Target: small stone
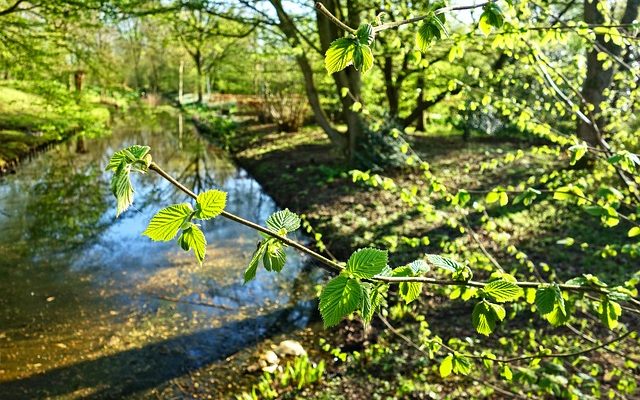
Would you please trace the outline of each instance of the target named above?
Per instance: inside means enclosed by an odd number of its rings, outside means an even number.
[[[263,359],[267,364],[272,365],[277,365],[279,362],[279,358],[276,354],[276,353],[270,350],[269,350],[262,354],[261,359]]]
[[[308,354],[299,342],[292,340],[285,340],[280,343],[276,349],[276,353],[281,356],[302,356]]]
[[[266,367],[262,368],[262,371],[272,373],[276,371],[278,367],[278,365],[276,364],[272,365],[270,365]]]

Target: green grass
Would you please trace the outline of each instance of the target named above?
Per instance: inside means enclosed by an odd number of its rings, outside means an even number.
[[[94,104],[95,98],[90,92],[80,105],[75,104],[70,94],[55,86],[55,96],[47,97],[37,94],[38,89],[37,85],[26,82],[13,82],[9,81],[0,86],[0,171],[42,145],[62,140],[86,130],[90,132],[103,130],[111,117],[108,108]]]

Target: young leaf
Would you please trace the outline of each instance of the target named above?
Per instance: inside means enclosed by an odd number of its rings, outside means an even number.
[[[463,265],[453,260],[439,256],[440,255],[427,254],[426,256],[429,263],[435,266],[446,270],[451,272],[455,272],[464,268]]]
[[[134,145],[127,148],[114,153],[109,162],[105,170],[110,170],[115,172],[122,163],[130,164],[136,161],[142,160],[146,157],[150,150],[149,146]]]
[[[535,303],[539,313],[553,325],[556,326],[564,324],[568,319],[568,315],[566,311],[564,300],[561,291],[557,285],[554,284],[549,286],[539,287],[536,292],[535,299]]]
[[[612,329],[616,328],[618,325],[618,319],[621,315],[622,311],[620,304],[612,300],[607,297],[605,297],[601,303],[598,310],[600,315],[600,319],[607,328]]]
[[[117,211],[116,216],[118,216],[128,209],[133,202],[134,196],[134,190],[130,180],[130,166],[124,163],[122,163],[117,169],[111,180],[111,189],[117,201]]]
[[[195,218],[203,220],[206,220],[214,218],[220,214],[225,209],[227,193],[219,190],[209,190],[199,194],[196,201],[196,211]]]
[[[444,378],[448,376],[452,373],[453,369],[453,354],[450,354],[442,360],[439,367],[439,372],[441,377]]]
[[[388,252],[382,250],[370,248],[365,248],[358,250],[352,254],[347,262],[346,271],[351,273],[355,276],[361,278],[370,278],[382,272],[382,271],[386,266],[388,262]]]
[[[434,39],[440,40],[443,29],[444,13],[436,16],[432,13],[425,20],[418,30],[416,37],[416,46],[423,52],[427,52],[431,44]]]
[[[493,27],[498,28],[502,27],[504,21],[504,17],[501,10],[498,5],[493,2],[489,2],[484,8],[480,18],[479,25],[480,30],[486,35],[490,34]]]
[[[187,202],[182,204],[172,205],[161,210],[153,217],[143,234],[155,241],[168,241],[174,238],[182,225],[186,222],[193,211],[191,207]]]
[[[495,301],[500,302],[506,302],[513,301],[519,298],[523,293],[522,289],[516,284],[503,279],[499,279],[489,283],[483,288],[482,292],[492,297]]]
[[[632,227],[628,232],[628,237],[635,237],[640,235],[640,227],[636,226],[634,227]]]
[[[184,229],[178,241],[182,248],[186,251],[193,249],[197,260],[202,264],[205,258],[206,248],[207,242],[204,234],[199,227],[195,224],[191,223],[188,228]]]
[[[399,293],[403,299],[408,304],[414,301],[421,295],[422,291],[423,284],[419,282],[400,282],[399,287]],[[415,271],[412,265],[422,260],[419,260],[405,266],[397,268],[392,271],[392,276],[397,277],[411,277],[419,275],[421,271]]]
[[[579,160],[583,158],[587,151],[587,145],[585,144],[578,144],[572,146],[568,149],[571,153],[571,156],[570,165],[575,165]]]
[[[465,357],[461,355],[453,355],[453,372],[460,375],[468,375],[471,370],[471,362]]]
[[[496,322],[503,320],[506,315],[506,313],[503,307],[497,304],[491,303],[485,300],[484,300],[477,303],[472,312],[472,323],[477,332],[486,336],[487,336],[494,331]]]
[[[358,42],[355,38],[339,38],[332,42],[325,56],[325,67],[329,74],[335,73],[344,69],[353,62],[353,57],[354,51]]]
[[[280,242],[271,240],[272,241],[267,241],[266,249],[263,258],[263,263],[265,268],[270,271],[280,272],[283,268],[286,262],[286,254],[281,243]]]
[[[423,284],[420,282],[401,282],[399,286],[400,294],[407,304],[411,303],[418,298],[422,294],[422,290]]]
[[[384,298],[384,294],[380,291],[381,285],[375,286],[370,283],[361,283],[363,290],[363,294],[362,303],[360,309],[361,315],[364,323],[368,325],[371,321],[375,313],[380,307]]]
[[[343,275],[339,276],[331,280],[323,289],[321,293],[319,307],[321,315],[323,319],[325,328],[337,325],[341,319],[356,310],[362,301],[363,291],[362,287],[357,280],[349,278]]]
[[[357,31],[356,36],[360,44],[364,45],[369,46],[373,43],[375,39],[375,35],[373,27],[371,24],[361,24]]]
[[[371,48],[367,45],[357,45],[354,50],[353,57],[353,62],[355,69],[363,73],[365,73],[370,70],[373,66],[374,59],[373,58],[373,54]]]
[[[561,302],[564,309],[564,300],[562,297],[561,291],[557,285],[549,285],[551,286],[542,287],[538,288],[535,295],[535,303],[538,310],[541,315],[547,314],[553,311],[556,302]]]
[[[300,226],[300,217],[288,209],[284,209],[276,212],[267,218],[266,223],[267,227],[273,231],[277,232],[284,231],[286,233],[290,233],[296,231]]]
[[[416,260],[407,265],[413,272],[414,275],[418,275],[423,274],[430,271],[430,267],[428,263],[427,263],[423,260]]]
[[[254,279],[256,275],[258,266],[260,260],[263,256],[266,248],[265,242],[261,242],[258,247],[252,256],[252,258],[244,274],[244,282],[245,284],[250,281]]]

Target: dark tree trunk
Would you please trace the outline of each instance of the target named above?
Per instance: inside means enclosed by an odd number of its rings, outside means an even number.
[[[334,129],[329,119],[321,105],[319,95],[315,84],[312,67],[305,52],[296,52],[296,61],[299,66],[303,76],[305,87],[305,91],[316,121],[328,136],[334,146],[346,154],[348,141],[346,136]],[[278,16],[280,29],[295,48],[302,49],[302,44],[295,27],[294,23],[286,13],[280,0],[270,0]]]
[[[419,74],[417,81],[417,84],[419,92],[417,102],[420,107],[425,101],[425,95],[424,97],[425,89],[424,91],[425,82],[423,74]],[[417,118],[416,129],[423,132],[425,131],[425,109],[421,109]]]
[[[598,61],[597,54],[603,50],[618,58],[622,52],[622,48],[614,44],[613,41],[605,42],[604,35],[597,34],[594,47],[587,56],[587,72],[582,89],[582,96],[587,103],[593,105],[594,109],[589,114],[593,116],[591,124],[579,119],[577,130],[578,137],[593,146],[599,146],[602,140],[601,131],[608,121],[601,115],[602,104],[605,99],[604,92],[612,83],[614,68],[603,69],[604,61]],[[597,8],[598,1],[593,0],[584,0],[584,21],[588,24],[603,24],[605,20],[603,15]],[[637,18],[640,0],[628,0],[620,24],[630,24]]]
[[[384,62],[383,72],[385,83],[385,90],[387,98],[389,109],[389,114],[392,119],[398,116],[399,108],[399,97],[398,88],[395,83],[393,73],[394,71],[393,60],[392,56],[386,56]]]
[[[203,98],[203,84],[202,80],[203,74],[202,70],[203,68],[202,63],[203,63],[200,49],[197,49],[194,56],[194,61],[196,65],[197,77],[197,100],[198,104],[202,104],[204,99]]]
[[[357,147],[364,135],[366,130],[366,126],[360,114],[352,109],[353,104],[357,101],[361,101],[361,93],[362,85],[360,72],[350,67],[346,69],[333,74],[333,76],[336,86],[336,92],[341,100],[343,117],[347,125],[347,130],[349,139],[348,144],[348,154],[351,160],[353,160],[357,151]],[[331,42],[343,36],[342,31],[336,26],[324,15],[318,11],[317,14],[317,25],[320,38],[322,52],[326,52],[330,46]],[[360,17],[353,0],[348,0],[346,21],[348,25],[355,27],[360,25]],[[341,15],[343,14],[336,0],[325,0],[321,1],[330,12],[334,15]],[[342,96],[342,88],[346,88],[350,91],[348,96]]]

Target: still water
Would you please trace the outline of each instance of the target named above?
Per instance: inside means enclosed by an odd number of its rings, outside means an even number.
[[[228,192],[228,210],[260,224],[277,208],[272,199],[263,192],[259,184],[231,161],[223,151],[199,137],[195,130],[175,113],[168,112],[161,114],[121,118],[114,121],[112,136],[87,140],[82,147],[73,141],[59,146],[21,165],[17,174],[0,178],[0,399],[45,398],[103,398],[146,397],[145,393],[189,372],[218,361],[269,336],[306,325],[314,312],[312,282],[317,278],[303,268],[304,258],[290,250],[286,269],[279,275],[259,271],[257,280],[243,286],[242,275],[260,236],[254,231],[224,219],[207,220],[202,226],[209,242],[205,264],[198,266],[192,253],[184,253],[175,242],[156,243],[140,235],[157,209],[189,199],[154,174],[133,178],[136,191],[134,207],[116,219],[114,200],[109,190],[110,175],[103,170],[112,152],[133,144],[149,144],[155,162],[196,192],[216,187]]]

